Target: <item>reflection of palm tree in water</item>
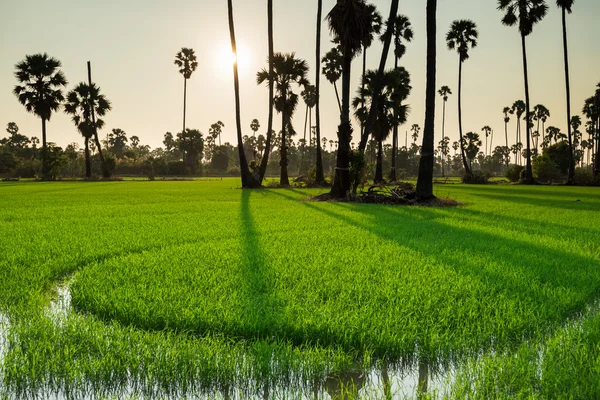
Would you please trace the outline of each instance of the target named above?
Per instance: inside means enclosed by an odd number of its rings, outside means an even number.
[[[359,391],[365,386],[366,380],[365,371],[351,371],[343,374],[328,377],[325,383],[325,390],[330,395],[332,400],[346,400],[357,397]]]

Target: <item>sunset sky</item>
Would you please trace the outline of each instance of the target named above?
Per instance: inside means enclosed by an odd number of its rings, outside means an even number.
[[[220,119],[225,124],[223,140],[235,143],[234,99],[226,0],[55,0],[2,0],[0,7],[0,110],[1,138],[8,122],[15,121],[24,135],[41,137],[41,122],[35,115],[27,113],[12,92],[15,85],[14,65],[28,54],[45,52],[61,61],[70,89],[86,78],[86,61],[92,61],[94,79],[114,107],[106,117],[103,136],[113,128],[122,128],[129,136],[138,135],[143,145],[161,146],[165,132],[179,132],[182,124],[183,78],[173,63],[175,55],[182,47],[192,47],[198,56],[199,66],[188,84],[187,128],[196,128],[207,134],[210,125]],[[496,0],[440,0],[438,4],[438,41],[437,86],[449,85],[455,94],[448,101],[446,132],[453,142],[458,139],[457,100],[458,54],[446,48],[445,35],[452,21],[458,19],[473,19],[479,30],[479,44],[463,68],[463,114],[465,131],[481,132],[483,125],[490,125],[495,131],[494,144],[504,145],[503,108],[524,97],[520,39],[517,29],[502,26]],[[266,133],[268,109],[268,89],[256,84],[256,72],[266,66],[267,50],[266,0],[235,0],[234,7],[239,53],[243,133],[251,135],[250,122],[256,117],[261,123],[260,133]],[[551,117],[547,124],[566,129],[566,116],[561,21],[561,13],[552,0],[548,14],[527,39],[532,106],[541,103],[550,109]],[[599,0],[577,0],[568,21],[573,105],[575,114],[580,114],[583,103],[600,80],[600,42],[597,29],[600,6]],[[274,0],[275,51],[295,53],[310,64],[310,79],[314,84],[316,11],[317,0],[292,1]],[[408,100],[412,110],[407,124],[400,129],[403,134],[414,123],[423,126],[425,96],[425,0],[400,1],[400,12],[410,18],[416,36],[401,63],[411,74],[413,91]],[[322,136],[335,140],[339,116],[333,88],[322,76]],[[48,140],[62,145],[83,140],[68,117],[59,111],[48,124]],[[382,46],[378,41],[369,51],[369,67],[374,68],[378,63]],[[436,105],[436,144],[441,138],[442,100],[438,97]],[[301,133],[304,123],[304,108],[302,102],[294,118],[296,130]],[[328,26],[323,22],[322,55],[331,48]],[[378,10],[387,18],[391,0],[375,0]],[[358,58],[353,65],[353,88],[358,87],[361,66]],[[323,0],[325,16],[336,0]],[[509,141],[514,142],[514,117],[509,126]],[[280,119],[276,116],[274,129],[280,130]]]

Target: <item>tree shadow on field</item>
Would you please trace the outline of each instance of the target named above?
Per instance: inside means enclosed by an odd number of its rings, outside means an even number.
[[[285,331],[286,322],[283,313],[283,306],[273,287],[273,272],[269,265],[266,254],[262,248],[250,208],[251,190],[242,190],[240,215],[241,223],[241,253],[242,263],[241,267],[242,283],[240,298],[243,302],[241,313],[242,324],[237,327],[237,334],[246,337],[270,338],[273,334],[279,330]]]
[[[518,323],[508,323],[509,315],[496,315],[500,320],[487,322],[501,326],[507,322],[497,333],[498,337],[482,337],[480,344],[487,348],[493,341],[518,342],[529,333],[546,329],[553,329],[566,317],[575,312],[581,311],[600,288],[600,267],[595,259],[512,238],[504,237],[480,230],[450,225],[442,220],[449,217],[460,218],[461,209],[433,209],[422,207],[405,207],[339,203],[323,203],[299,202],[305,207],[377,235],[380,239],[417,252],[441,273],[449,269],[455,273],[482,283],[486,294],[492,299],[510,304],[509,309],[514,309],[525,315],[535,315],[534,320],[521,319]],[[293,201],[299,200],[280,191],[272,193]],[[439,321],[423,321],[423,332],[427,331],[428,325]],[[485,322],[475,319],[467,322],[476,326]],[[424,349],[435,354],[436,348]],[[494,308],[490,303],[486,308]],[[448,325],[447,330],[455,329]]]

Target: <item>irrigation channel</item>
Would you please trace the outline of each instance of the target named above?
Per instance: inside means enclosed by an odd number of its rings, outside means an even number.
[[[141,388],[139,383],[129,382],[116,388],[107,388],[106,392],[98,393],[86,388],[85,382],[74,391],[65,392],[61,389],[49,385],[40,392],[28,392],[26,397],[57,400],[77,399],[90,400],[100,398],[125,398],[129,399],[164,398],[203,399],[207,398],[226,399],[325,399],[340,400],[349,398],[400,399],[420,398],[426,392],[433,398],[451,397],[451,388],[460,367],[443,368],[429,365],[416,361],[401,368],[388,366],[381,363],[367,371],[359,369],[339,375],[330,375],[314,383],[311,387],[295,388],[278,386],[265,388],[259,382],[240,388],[226,385],[217,391],[185,393],[164,393],[158,388]],[[70,285],[74,282],[72,278],[56,285],[53,291],[53,297],[46,310],[46,315],[59,326],[74,311],[71,302]],[[10,322],[6,315],[0,313],[0,398],[5,399],[22,398],[23,393],[18,394],[6,392],[6,382],[2,371],[8,345],[7,335],[10,328]],[[582,320],[600,312],[600,299],[587,306],[585,310],[566,321],[562,328],[577,328]],[[544,345],[540,343],[538,347],[541,373],[541,363],[543,359]],[[249,387],[262,388],[253,390]]]

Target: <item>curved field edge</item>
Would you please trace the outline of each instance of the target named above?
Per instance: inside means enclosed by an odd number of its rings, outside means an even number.
[[[428,271],[426,263],[437,265],[443,258],[442,270],[477,282],[482,280],[473,271],[485,273],[483,282],[510,300],[517,299],[521,306],[533,306],[534,313],[543,312],[541,330],[552,330],[565,316],[582,309],[598,288],[598,277],[589,271],[589,266],[598,265],[598,245],[592,240],[596,234],[598,202],[594,192],[582,189],[572,192],[556,188],[541,188],[530,193],[531,188],[507,187],[506,191],[493,187],[458,187],[444,190],[465,203],[465,207],[455,210],[410,209],[417,214],[401,219],[405,224],[402,231],[411,233],[396,240],[397,227],[380,223],[396,218],[406,210],[389,208],[346,209],[347,205],[326,205],[324,213],[322,206],[296,201],[306,196],[304,191],[260,191],[249,194],[247,204],[250,221],[256,233],[249,243],[240,243],[240,232],[248,231],[248,218],[243,218],[243,192],[216,185],[209,186],[191,185],[159,187],[149,184],[136,187],[117,185],[102,187],[55,184],[23,188],[23,192],[7,199],[15,201],[7,212],[3,207],[0,222],[9,229],[3,245],[14,263],[6,262],[11,279],[1,283],[3,306],[12,310],[11,315],[19,315],[19,310],[40,308],[44,303],[46,290],[57,279],[72,271],[80,271],[82,285],[102,267],[136,258],[143,260],[164,249],[166,253],[188,248],[192,256],[196,248],[209,241],[251,246],[259,245],[270,266],[272,259],[290,262],[299,254],[317,253],[316,259],[335,253],[342,262],[357,260],[377,266],[378,254],[395,254],[399,248],[406,253],[404,262],[416,262],[413,285],[430,278],[419,271]],[[318,225],[320,221],[332,234],[321,236],[324,241],[340,236],[357,238],[348,241],[348,247],[357,246],[357,254],[344,255],[340,247],[318,251],[320,230],[308,229],[297,235],[296,226]],[[451,236],[444,231],[460,231],[460,240],[468,244],[455,255],[427,242],[442,237],[442,243],[448,244]],[[548,250],[548,258],[559,256],[573,268],[561,270],[542,256]],[[238,265],[260,262],[260,258],[243,256],[243,251],[238,254]],[[244,277],[256,287],[262,287],[258,277],[251,275]],[[517,320],[514,339],[527,332]],[[22,339],[35,330],[24,325],[18,336]],[[285,249],[274,247],[269,244],[287,238]],[[436,309],[425,307],[432,319],[440,314]],[[429,300],[435,292],[423,290],[423,300]],[[543,310],[542,301],[550,301],[553,310]],[[495,254],[505,262],[485,262]],[[120,291],[105,286],[108,297]],[[272,218],[288,224],[267,225]],[[90,302],[81,302],[91,307],[99,298],[93,296]],[[49,351],[40,355],[40,360],[51,359]],[[76,323],[85,330],[87,323],[85,319]],[[102,339],[109,342],[111,328]],[[531,289],[523,284],[524,280],[532,281]],[[137,317],[136,312],[126,308],[132,318]],[[429,350],[434,354],[440,347],[431,346]],[[214,234],[232,225],[224,230],[233,234]],[[167,353],[170,346],[164,342],[162,347]],[[234,317],[234,327],[242,326]],[[359,279],[360,275],[350,274],[350,278]],[[408,339],[408,350],[415,349]],[[151,336],[163,333],[146,332]],[[69,190],[73,195],[63,196]]]

